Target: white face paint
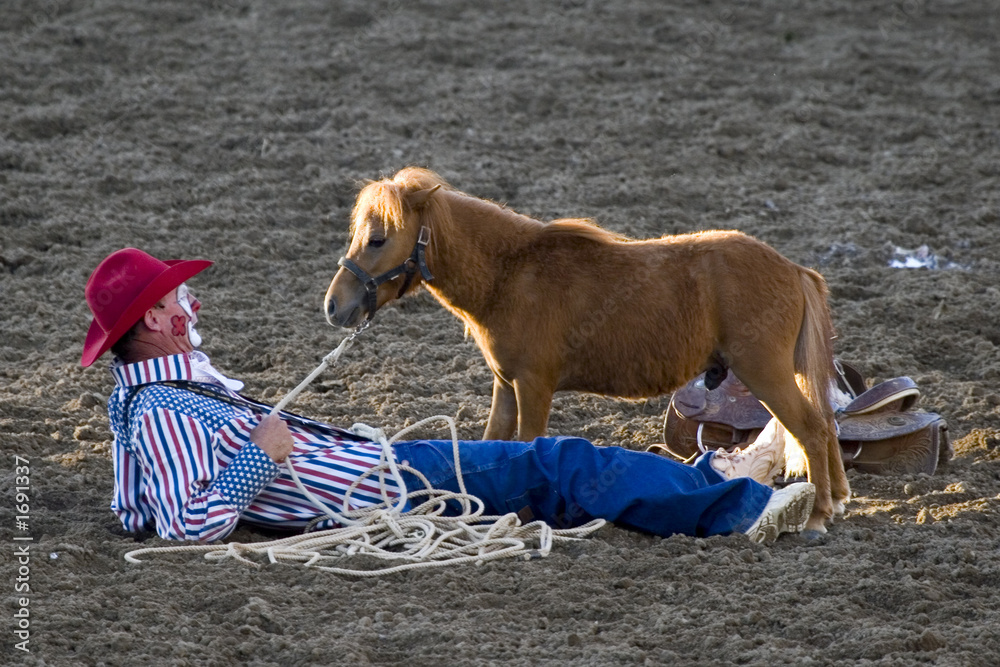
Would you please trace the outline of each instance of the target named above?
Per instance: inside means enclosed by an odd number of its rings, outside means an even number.
[[[202,338],[196,330],[195,325],[197,322],[197,315],[192,306],[193,297],[191,295],[185,283],[177,288],[177,299],[178,303],[187,315],[189,319],[188,326],[188,334],[190,343],[194,348],[198,348],[202,342]]]

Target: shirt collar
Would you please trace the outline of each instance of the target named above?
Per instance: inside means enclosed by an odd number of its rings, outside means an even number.
[[[156,382],[179,380],[193,380],[193,367],[188,355],[183,353],[126,364],[116,357],[112,363],[110,370],[116,382],[120,386],[127,387]]]
[[[192,352],[166,356],[128,364],[115,357],[110,370],[118,386],[127,387],[157,382],[181,380],[215,384],[236,391],[242,389],[244,383],[226,377],[212,367],[207,355],[197,350]]]

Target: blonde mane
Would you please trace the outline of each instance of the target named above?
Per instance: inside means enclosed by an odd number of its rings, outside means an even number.
[[[432,171],[423,168],[409,167],[398,172],[392,180],[368,181],[357,197],[352,213],[349,234],[353,236],[357,225],[363,221],[358,218],[362,215],[369,215],[373,213],[396,231],[402,229],[405,225],[403,195],[406,191],[428,189],[438,184],[443,189],[452,189],[441,177]]]
[[[609,231],[596,225],[591,219],[577,219],[569,218],[553,220],[539,230],[539,237],[575,237],[605,244],[625,242],[631,240],[626,237]]]
[[[350,235],[354,234],[356,228],[362,221],[361,216],[371,216],[379,218],[395,231],[401,230],[405,224],[405,213],[404,194],[437,186],[482,204],[488,204],[508,212],[514,213],[503,204],[480,199],[454,189],[440,176],[431,170],[415,167],[407,167],[397,173],[391,180],[369,181],[359,193],[351,216]],[[554,238],[578,238],[601,244],[628,242],[633,240],[600,227],[593,220],[581,218],[555,219],[547,224],[537,222],[537,239]],[[432,205],[434,218],[439,219],[448,214],[444,207]]]

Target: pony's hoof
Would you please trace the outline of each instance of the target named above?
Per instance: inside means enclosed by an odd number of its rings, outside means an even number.
[[[846,512],[846,501],[834,501],[833,506],[833,515],[836,517],[843,517]]]
[[[819,540],[824,537],[826,533],[825,529],[821,530],[811,529],[805,529],[800,533],[801,537],[810,542],[814,542]]]
[[[802,536],[807,536],[809,534],[815,534],[815,536],[821,536],[827,532],[826,525],[826,521],[820,516],[813,515],[808,521],[801,532]]]

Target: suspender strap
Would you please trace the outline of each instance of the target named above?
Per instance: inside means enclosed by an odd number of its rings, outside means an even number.
[[[258,412],[269,413],[274,406],[252,400],[237,394],[233,395],[214,385],[184,380],[172,380],[138,385],[126,398],[123,405],[123,413],[126,426],[131,423],[129,414],[135,397],[144,389],[156,385],[163,385],[197,394],[232,405]],[[342,439],[357,441],[367,441],[368,439],[357,435],[349,431],[292,413],[281,411],[280,416],[285,420],[307,428],[322,429]]]

